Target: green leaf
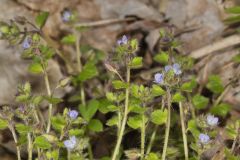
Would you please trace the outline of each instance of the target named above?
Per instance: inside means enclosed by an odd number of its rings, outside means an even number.
[[[238,16],[232,16],[224,20],[225,23],[229,25],[230,24],[239,23],[240,21],[240,15],[236,15]]]
[[[193,79],[189,82],[186,82],[182,84],[181,89],[182,91],[191,92],[192,92],[195,87],[196,89],[197,83],[195,78],[191,78]]]
[[[190,131],[195,138],[197,138],[199,136],[200,132],[197,127],[196,121],[192,119],[188,121],[188,129],[186,130],[190,130]]]
[[[106,95],[107,99],[112,102],[113,102],[117,100],[117,96],[115,95],[113,95],[115,94],[111,92],[107,92]]]
[[[218,94],[222,92],[223,92],[224,88],[222,84],[222,82],[219,76],[217,75],[211,75],[208,80],[207,87],[209,90],[216,94]]]
[[[69,135],[72,136],[83,136],[84,134],[84,130],[82,129],[70,129],[69,131]]]
[[[52,57],[55,53],[55,50],[52,48],[48,46],[40,45],[39,48],[41,52],[42,57],[43,55],[44,60],[48,60],[52,58]]]
[[[160,96],[165,94],[166,93],[165,90],[164,90],[158,85],[153,85],[152,88],[152,95],[155,96]]]
[[[129,87],[128,86],[128,84],[119,80],[114,80],[116,81],[112,81],[113,87],[116,89],[121,89]]]
[[[198,109],[205,109],[207,106],[209,102],[209,99],[206,97],[202,96],[198,94],[194,96],[192,100],[194,107]]]
[[[32,102],[34,105],[38,105],[42,102],[43,98],[42,96],[35,96],[32,98]]]
[[[47,141],[53,143],[58,141],[58,138],[56,136],[48,134],[42,134],[41,136],[45,137]]]
[[[46,153],[47,159],[51,160],[55,160],[59,159],[59,150],[55,149],[56,150],[48,151]]]
[[[32,128],[29,126],[27,126],[23,124],[16,124],[16,129],[19,134],[27,134],[27,133],[32,131]]]
[[[139,114],[143,114],[146,110],[146,109],[138,105],[132,105],[134,106],[129,106],[129,112],[138,113]]]
[[[64,101],[60,98],[54,97],[44,96],[43,98],[46,100],[50,103],[55,105],[56,104],[63,102]]]
[[[0,130],[3,130],[7,128],[8,126],[8,121],[6,120],[0,119]]]
[[[82,72],[79,74],[77,78],[82,82],[86,81],[87,80],[91,79],[99,74],[98,73],[98,72],[96,67],[94,63],[90,62],[88,62],[83,68]]]
[[[139,115],[131,117],[130,116],[127,122],[128,126],[134,129],[137,129],[141,127],[142,125],[142,117]]]
[[[176,92],[172,98],[172,101],[175,102],[180,102],[185,100],[185,97],[179,92],[177,92],[177,94]]]
[[[108,99],[104,98],[103,98],[99,100],[99,108],[98,108],[101,113],[105,114],[109,112],[109,109],[107,107],[112,104]]]
[[[28,68],[28,70],[31,74],[32,73],[36,74],[43,73],[43,68],[41,64],[37,62],[30,64]]]
[[[51,148],[51,145],[48,141],[44,136],[39,136],[35,138],[34,143],[35,146],[40,148],[43,149],[47,149]]]
[[[236,14],[240,14],[240,6],[236,6],[229,8],[225,9],[226,12],[229,13]]]
[[[132,39],[130,42],[130,44],[132,52],[133,52],[138,49],[138,43],[137,39]]]
[[[142,62],[143,58],[141,57],[134,57],[130,63],[130,67],[133,69],[141,68],[143,64]]]
[[[234,140],[238,135],[238,130],[240,126],[240,120],[236,121],[235,123],[231,123],[227,124],[227,126],[225,128],[226,133],[229,139]]]
[[[71,34],[69,35],[68,35],[62,38],[61,42],[65,44],[75,44],[76,40],[76,36],[72,34]]]
[[[90,121],[97,111],[99,106],[99,102],[96,100],[91,100],[88,104],[88,105],[87,107],[83,105],[79,105],[79,110],[81,114],[86,121]]]
[[[149,153],[146,159],[147,160],[159,160],[161,158],[155,153],[151,153],[153,152]]]
[[[156,55],[155,55],[153,59],[157,62],[161,64],[165,64],[164,65],[168,64],[169,56],[166,52],[162,52],[160,53]]]
[[[156,110],[152,112],[151,116],[151,120],[154,124],[159,125],[161,125],[167,122],[167,120],[168,110],[162,110],[158,109],[160,110]]]
[[[60,132],[64,127],[66,124],[66,122],[63,116],[58,116],[60,115],[52,117],[51,118],[51,122],[52,126],[55,130]]]
[[[30,97],[29,98],[29,94],[23,94],[25,95],[20,95],[16,97],[16,101],[18,102],[22,102],[23,103],[28,101]]]
[[[225,116],[227,115],[231,108],[229,104],[223,103],[220,104],[215,106],[210,109],[210,112],[215,115],[218,116],[226,117]]]
[[[36,17],[35,21],[37,26],[41,29],[45,24],[49,15],[49,13],[47,12],[42,12]]]
[[[104,131],[103,130],[103,125],[100,120],[96,119],[94,119],[90,120],[90,122],[88,123],[88,127],[91,131],[98,132]]]
[[[114,116],[108,120],[106,124],[106,125],[111,126],[118,125],[118,120],[119,122],[118,117],[119,116]]]

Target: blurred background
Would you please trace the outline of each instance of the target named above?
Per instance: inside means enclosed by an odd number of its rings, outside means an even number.
[[[236,56],[239,52],[238,46],[240,42],[239,38],[236,34],[238,25],[227,25],[224,20],[230,15],[224,9],[240,4],[239,0],[0,0],[0,21],[9,21],[17,16],[22,16],[33,22],[36,15],[41,11],[46,11],[50,12],[50,16],[43,30],[58,46],[58,48],[64,51],[64,55],[70,60],[74,60],[74,51],[72,47],[60,45],[60,39],[69,32],[68,26],[61,21],[61,12],[66,9],[76,12],[78,19],[77,25],[91,27],[82,33],[81,44],[90,46],[101,51],[107,55],[112,53],[116,44],[116,40],[124,34],[138,39],[140,43],[139,50],[139,54],[144,57],[144,68],[134,73],[138,76],[135,81],[148,81],[152,79],[152,73],[147,72],[159,66],[154,64],[153,56],[159,52],[159,42],[160,38],[159,31],[160,28],[165,28],[172,31],[181,44],[178,51],[179,54],[188,55],[195,59],[194,71],[200,84],[206,84],[208,75],[213,74],[220,74],[225,86],[239,71],[239,66],[232,63],[232,57]],[[33,91],[37,93],[44,93],[45,89],[41,76],[37,76],[27,72],[27,67],[30,61],[21,59],[21,47],[12,46],[6,41],[0,40],[0,106],[7,105],[17,106],[14,102],[18,84],[29,80],[33,87]],[[8,130],[0,133],[0,160],[6,160],[14,159],[14,143]],[[49,74],[52,87],[56,86],[58,81],[64,77],[68,71],[59,57],[55,57],[50,63],[49,68]],[[232,105],[231,115],[239,116],[240,106],[240,88],[237,84],[234,88],[229,88],[224,97],[224,100]],[[94,153],[100,155],[109,152],[107,148],[101,147],[110,140],[106,140],[103,134],[101,140],[98,136],[94,146]],[[56,92],[56,96],[61,97],[65,97],[73,93],[73,88],[69,87]],[[94,82],[88,86],[89,90],[87,97],[95,96],[90,91],[98,82]],[[97,86],[98,90],[105,86]],[[216,46],[211,48],[211,43]],[[99,67],[104,67],[103,62]],[[44,105],[42,109],[44,111]]]

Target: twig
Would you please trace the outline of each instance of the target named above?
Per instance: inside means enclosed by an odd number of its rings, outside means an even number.
[[[111,19],[101,20],[93,22],[87,22],[79,23],[75,24],[75,27],[96,27],[108,25],[112,24],[125,22],[132,21],[136,20],[136,18],[130,17],[126,18],[122,18],[118,19],[120,18]]]
[[[211,53],[228,47],[238,44],[240,44],[240,35],[233,35],[228,37],[213,43],[209,45],[205,46],[190,53],[190,56],[193,58],[198,59]]]

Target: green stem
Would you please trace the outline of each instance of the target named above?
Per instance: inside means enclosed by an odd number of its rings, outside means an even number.
[[[152,148],[153,143],[155,140],[156,135],[158,127],[157,125],[156,125],[150,139],[150,141],[147,148],[146,154],[147,156],[150,152]]]
[[[31,133],[29,133],[27,134],[28,144],[28,160],[32,160],[32,153],[33,149],[32,142]]]
[[[48,115],[48,121],[47,126],[46,133],[49,133],[51,128],[51,122],[52,110],[53,106],[50,102],[49,104]],[[44,77],[45,83],[47,91],[48,96],[51,96],[51,92],[50,85],[47,73],[45,70]]]
[[[166,156],[166,155],[168,144],[169,135],[170,131],[171,115],[171,94],[169,88],[167,88],[167,98],[168,114],[166,126],[165,135],[164,144],[162,156],[162,160],[165,160]]]
[[[183,107],[181,102],[179,103],[180,113],[180,118],[181,122],[182,134],[183,138],[184,148],[185,160],[186,160],[190,159],[188,157],[188,149],[187,140],[186,131],[184,119]]]
[[[121,112],[119,110],[118,115],[118,119],[117,132],[117,136],[119,136],[121,125],[122,116],[121,118]]]
[[[88,145],[88,148],[89,160],[93,160],[93,154],[90,142]]]
[[[145,150],[145,117],[144,112],[142,116],[142,120],[141,135],[141,160],[145,159],[144,158]]]
[[[82,53],[81,55],[80,45],[80,41],[81,35],[78,33],[76,33],[77,36],[75,44],[77,56],[77,62],[78,72],[81,72],[82,70],[81,57]]]
[[[195,122],[196,120],[196,118],[195,109],[192,104],[191,99],[191,98],[190,94],[187,94],[188,99],[190,103],[190,108],[192,117],[194,120]]]
[[[239,131],[239,124],[237,122],[237,125],[236,130],[237,134],[233,142],[231,149],[231,153],[233,154],[238,138],[239,133],[238,135]]]
[[[86,105],[85,95],[84,88],[83,84],[82,83],[80,87],[81,101],[84,106]]]
[[[15,130],[13,126],[9,126],[9,128],[13,136],[14,141],[16,145],[17,155],[17,159],[20,160],[21,160],[21,155],[20,148],[17,143],[18,143],[17,136]]]
[[[217,99],[214,103],[214,106],[218,105],[226,94],[229,90],[231,86],[229,85],[228,85]]]
[[[68,148],[68,150],[67,154],[68,152],[67,156],[67,160],[71,160],[71,152]]]
[[[129,97],[129,87],[126,88],[125,98],[125,102],[124,113],[121,127],[119,133],[119,134],[115,148],[111,159],[114,160],[116,160],[117,156],[119,153],[119,151],[122,140],[125,129],[125,128],[127,121],[128,113]],[[130,79],[130,67],[127,67],[127,82],[129,85]]]

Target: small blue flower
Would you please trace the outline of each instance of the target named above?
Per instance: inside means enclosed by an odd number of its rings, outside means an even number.
[[[65,10],[64,12],[63,10],[62,17],[63,22],[69,22],[71,18],[72,14],[69,10]]]
[[[27,49],[31,47],[31,39],[27,38],[25,38],[22,44],[23,49]]]
[[[208,115],[207,118],[207,124],[211,126],[216,126],[218,123],[218,119],[219,121],[218,117],[214,117],[213,115]]]
[[[200,133],[202,134],[199,135],[199,139],[201,143],[206,144],[209,142],[210,138],[207,134]]]
[[[176,64],[173,64],[173,70],[176,75],[180,75],[182,72],[180,68],[180,65],[178,63],[174,63]]]
[[[118,45],[124,45],[122,44],[126,45],[128,43],[128,39],[126,35],[123,35],[123,37],[117,41]]]
[[[71,136],[69,140],[65,140],[64,142],[64,146],[68,149],[70,150],[74,149],[77,143],[76,138],[77,137],[73,136],[72,137]]]
[[[172,68],[172,66],[170,65],[168,65],[164,67],[165,72],[167,72],[171,70]]]
[[[158,84],[163,84],[164,80],[164,75],[160,73],[156,73],[154,76],[154,82]]]
[[[75,119],[77,118],[78,114],[79,113],[75,110],[70,110],[68,113],[69,117],[74,120]]]

